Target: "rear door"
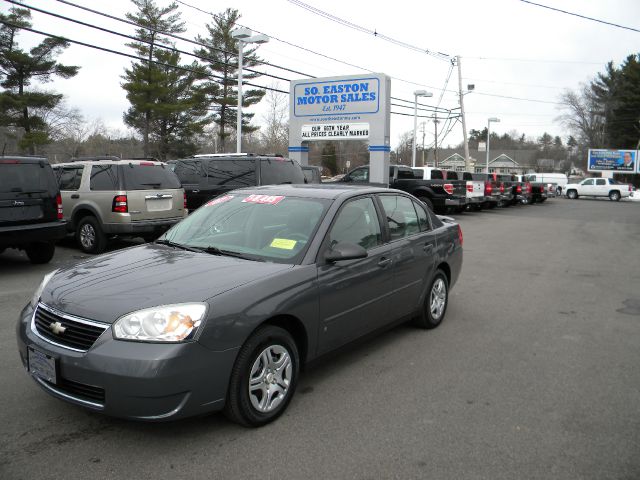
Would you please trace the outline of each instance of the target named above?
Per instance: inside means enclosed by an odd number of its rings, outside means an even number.
[[[119,166],[122,174],[122,186],[126,192],[128,203],[132,221],[145,220],[159,220],[180,217],[184,216],[184,191],[178,178],[175,174],[167,165],[150,162],[142,162],[138,164],[131,163]]]
[[[53,173],[49,164],[44,161],[39,162],[4,159],[0,159],[0,225],[14,225],[53,221],[57,220],[57,205],[55,199],[58,190]]]
[[[198,159],[185,159],[172,162],[170,166],[179,179],[185,191],[187,199],[187,207],[191,212],[201,206],[206,200],[208,196],[206,193],[206,185],[207,179],[202,166],[204,160]]]
[[[379,198],[386,221],[389,234],[389,244],[393,247],[392,256],[393,262],[394,292],[390,302],[390,320],[406,316],[415,312],[419,305],[419,300],[425,284],[432,277],[434,266],[434,255],[436,244],[436,240],[428,221],[427,213],[423,207],[406,196],[395,194],[380,194]]]
[[[64,219],[68,221],[72,218],[73,211],[78,202],[80,202],[81,193],[77,192],[80,188],[84,165],[80,164],[71,166],[63,166],[53,167],[62,198]]]
[[[609,192],[609,186],[607,183],[607,179],[601,178],[599,178],[595,180],[594,192],[596,192],[594,194],[598,196],[608,196]]]

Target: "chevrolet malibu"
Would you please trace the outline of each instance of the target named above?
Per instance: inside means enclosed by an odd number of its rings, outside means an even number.
[[[231,420],[246,426],[261,426],[280,416],[292,399],[303,364],[370,333],[410,319],[423,328],[437,327],[445,316],[450,290],[458,279],[462,262],[462,231],[451,219],[437,217],[418,200],[403,192],[379,188],[332,185],[281,185],[231,191],[208,202],[153,243],[98,256],[77,265],[48,274],[21,313],[17,327],[18,348],[25,369],[44,391],[62,400],[113,416],[150,421],[170,420],[223,409]]]

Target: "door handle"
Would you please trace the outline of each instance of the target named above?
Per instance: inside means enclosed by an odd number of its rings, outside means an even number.
[[[70,198],[72,199],[76,199],[80,198],[79,194],[72,194]]]
[[[193,192],[191,193],[199,193],[200,191],[201,190],[195,189],[191,191]]]
[[[384,257],[379,260],[378,265],[379,267],[384,268],[388,266],[391,262],[391,259],[389,258],[384,258]]]
[[[433,244],[427,243],[423,245],[423,249],[425,252],[429,252],[429,251],[433,250]]]

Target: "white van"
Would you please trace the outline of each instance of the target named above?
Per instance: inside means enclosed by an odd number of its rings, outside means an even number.
[[[555,183],[557,186],[557,194],[561,195],[565,185],[568,183],[568,179],[566,175],[561,173],[532,173],[524,175],[525,181],[533,182],[549,184]]]

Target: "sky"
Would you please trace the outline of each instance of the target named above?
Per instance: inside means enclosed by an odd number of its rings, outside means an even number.
[[[220,13],[227,8],[237,8],[241,14],[240,24],[271,37],[269,43],[259,46],[259,55],[268,62],[317,77],[360,74],[373,71],[391,76],[391,96],[413,101],[414,90],[428,90],[434,96],[420,101],[450,109],[459,107],[457,67],[446,83],[451,65],[449,61],[428,55],[424,49],[461,57],[463,87],[473,83],[476,89],[464,96],[468,130],[485,128],[489,117],[498,117],[501,123],[492,123],[492,130],[500,134],[515,131],[536,138],[546,132],[566,138],[569,133],[556,120],[560,112],[559,97],[564,90],[578,88],[595,77],[610,60],[618,66],[628,55],[640,52],[640,33],[610,26],[552,11],[518,0],[377,1],[309,0],[305,3],[366,30],[372,30],[424,51],[419,51],[394,44],[375,36],[330,20],[300,7],[295,0],[241,0],[233,2],[212,0],[184,0],[188,4],[207,12]],[[53,81],[44,87],[64,94],[68,105],[79,108],[88,121],[100,119],[110,128],[127,131],[121,116],[128,107],[120,76],[132,60],[73,44],[58,59],[63,63],[82,67],[73,79]],[[640,1],[633,0],[538,0],[542,4],[634,28],[640,28]],[[33,11],[33,29],[129,53],[125,39]],[[132,26],[84,11],[56,0],[25,0],[24,4],[128,34],[134,33]],[[402,134],[413,130],[413,108],[392,107],[392,111],[409,115],[391,114],[391,144],[395,149]],[[211,16],[179,2],[189,38],[205,34],[205,25],[211,22]],[[129,0],[94,1],[69,0],[120,18],[135,9]],[[444,137],[440,131],[439,144],[454,145],[462,141],[462,126],[457,122]],[[255,82],[289,91],[288,82],[264,77]],[[434,141],[433,119],[419,118],[418,122],[426,122],[425,147]],[[23,32],[18,40],[27,48],[43,39],[39,35]],[[289,79],[306,78],[301,75],[268,67],[265,72]],[[251,108],[258,123],[267,106],[263,103]],[[192,52],[194,45],[178,41],[178,48]],[[6,12],[12,5],[4,0],[0,0],[0,11]],[[167,5],[169,1],[157,0],[159,5]]]

